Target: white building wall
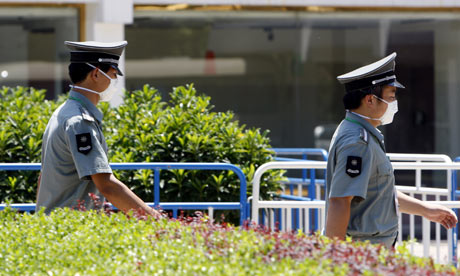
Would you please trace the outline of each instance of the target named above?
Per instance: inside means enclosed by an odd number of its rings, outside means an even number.
[[[456,0],[442,0],[444,1],[434,0],[376,0],[372,1],[366,0],[348,0],[350,1],[342,0],[187,0],[189,1],[181,0],[135,0],[134,3],[140,5],[169,5],[178,4],[201,5],[243,5],[266,6],[302,6],[343,7],[460,7],[460,1]]]
[[[51,4],[84,4],[93,3],[98,4],[104,2],[118,3],[110,6],[124,5],[123,2],[133,3],[135,5],[180,5],[184,4],[189,5],[230,5],[263,6],[301,6],[336,7],[401,7],[424,8],[430,7],[439,8],[460,7],[460,1],[456,0],[375,0],[371,1],[367,0],[286,0],[133,0],[53,0],[37,0],[33,1],[29,0],[0,0],[0,3],[23,3],[38,4],[42,3]]]

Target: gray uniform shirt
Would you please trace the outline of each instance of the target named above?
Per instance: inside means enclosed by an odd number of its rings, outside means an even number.
[[[373,243],[383,243],[390,248],[397,237],[398,221],[397,208],[395,198],[395,180],[392,166],[385,152],[383,137],[379,130],[365,120],[351,112],[347,112],[346,117],[336,130],[332,139],[327,166],[326,189],[326,213],[329,205],[329,199],[333,197],[339,197],[354,196],[351,205],[350,218],[346,234],[357,240],[369,240]]]
[[[74,91],[70,91],[68,100],[55,111],[49,121],[43,136],[41,178],[37,201],[37,210],[45,206],[47,214],[57,207],[76,207],[80,200],[87,209],[93,209],[94,205],[88,194],[92,193],[104,199],[91,179],[91,175],[99,173],[111,173],[107,155],[107,145],[102,132],[101,123],[103,116],[101,112],[83,95]]]

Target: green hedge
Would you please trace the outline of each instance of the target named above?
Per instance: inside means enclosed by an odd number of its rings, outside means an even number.
[[[33,88],[29,88],[19,87],[15,88],[3,87],[0,91],[0,162],[5,163],[11,163],[22,162],[27,163],[40,162],[41,158],[41,142],[44,130],[51,114],[63,101],[63,96],[58,102],[45,100],[45,90],[37,90]],[[34,202],[36,192],[38,173],[37,171],[0,171],[0,202],[10,201],[15,202]]]
[[[192,85],[176,87],[169,95],[170,100],[164,101],[157,90],[146,85],[143,89],[125,93],[125,102],[117,108],[110,108],[106,102],[99,105],[104,114],[104,130],[109,148],[109,155],[111,162],[224,162],[238,165],[246,175],[249,184],[256,168],[262,164],[273,160],[273,154],[270,150],[268,131],[262,132],[254,127],[249,129],[235,121],[233,112],[213,112],[209,97],[198,94]],[[44,100],[45,91],[19,87],[14,89],[4,87],[1,93],[2,103],[0,107],[0,162],[40,162],[41,142],[42,135],[51,114],[67,97],[63,95],[57,102]],[[239,180],[232,171],[195,171],[173,170],[161,172],[162,185],[161,194],[161,201],[177,202],[184,201],[239,201]],[[31,202],[35,200],[37,172],[29,171],[19,172],[0,172],[0,201]],[[153,201],[153,172],[148,170],[115,171],[116,175],[146,201]],[[282,171],[272,171],[264,175],[261,187],[261,195],[267,195],[278,190],[282,175]],[[252,189],[249,185],[248,190],[249,195]]]
[[[119,213],[110,216],[93,212],[83,212],[61,209],[48,216],[41,212],[34,215],[22,214],[9,210],[0,212],[0,274],[5,275],[259,275],[455,275],[459,272],[452,267],[434,264],[432,260],[411,256],[405,247],[400,247],[399,252],[389,251],[382,246],[373,246],[369,244],[332,241],[320,236],[307,236],[303,234],[274,232],[263,229],[233,227],[228,225],[212,224],[202,217],[186,218],[177,221],[163,219],[159,221],[130,219]]]

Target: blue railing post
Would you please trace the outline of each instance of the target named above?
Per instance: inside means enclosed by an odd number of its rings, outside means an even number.
[[[316,186],[315,182],[316,178],[316,171],[313,169],[311,169],[310,172],[310,180],[309,193],[309,197],[312,201],[316,199]],[[318,214],[319,216],[318,210],[314,209],[316,210],[312,210],[314,215],[314,231],[317,231],[319,227],[318,226],[319,221],[318,218]],[[310,220],[312,217],[311,215]]]
[[[451,260],[455,267],[457,267],[458,263],[457,249],[458,245],[458,228],[457,223],[452,230],[452,238],[451,236],[452,243],[451,247],[452,249],[452,260]],[[451,199],[452,201],[456,201],[458,197],[457,186],[458,188],[457,181],[457,175],[458,171],[456,170],[452,170],[452,180],[451,195]],[[460,161],[460,157],[454,158],[454,162],[458,162]],[[458,218],[458,209],[454,210]]]
[[[289,187],[290,195],[294,195],[294,184],[289,184]]]
[[[155,207],[159,207],[160,201],[160,170],[159,168],[155,168],[154,171],[154,205]]]
[[[261,223],[257,222],[256,223],[258,224],[265,225],[265,209],[262,209],[261,213],[260,222]],[[274,217],[273,219],[275,219]]]
[[[301,210],[299,209],[293,209],[293,213],[292,215],[294,216],[292,221],[296,223],[293,225],[293,229],[299,229],[300,227],[300,222]],[[308,176],[307,173],[307,169],[302,169],[302,181],[305,183]],[[308,160],[307,152],[303,152],[302,156],[302,160]],[[302,186],[301,193],[299,196],[303,196],[303,188]],[[291,195],[293,195],[292,192]],[[310,222],[311,224],[311,221]]]
[[[307,169],[302,169],[302,178],[304,182],[307,178]],[[307,159],[307,155],[305,152],[302,156],[303,161],[304,160],[309,160]],[[301,194],[300,196],[302,196]]]
[[[280,207],[278,210],[277,208],[278,218],[278,230],[281,230],[283,226],[282,219],[282,210]],[[275,226],[276,228],[276,225]]]

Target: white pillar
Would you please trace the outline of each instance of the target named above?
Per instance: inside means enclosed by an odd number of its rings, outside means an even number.
[[[86,5],[86,19],[85,26],[86,36],[85,40],[89,41],[112,42],[125,40],[125,24],[131,24],[133,21],[133,0],[99,0],[99,2]],[[116,106],[122,103],[122,90],[116,96],[115,94],[110,102],[111,106]],[[125,54],[123,54],[120,59],[119,68],[126,76],[125,67]],[[119,84],[123,89],[125,86],[125,77],[119,77]],[[129,41],[127,47],[129,49]]]
[[[457,68],[458,60],[453,58],[448,60],[447,61],[447,86],[448,110],[449,141],[450,145],[449,152],[453,158],[457,157],[460,152],[459,140],[459,136],[460,130],[458,123],[459,117],[458,107],[459,101],[460,103],[458,93],[459,93],[457,76],[458,72]]]
[[[302,26],[301,30],[300,31],[300,50],[299,48],[300,54],[300,58],[302,63],[305,63],[307,59],[308,55],[308,51],[310,42],[311,33],[312,31],[310,26]]]
[[[55,80],[54,85],[54,94],[51,96],[56,99],[60,95],[70,90],[68,86],[63,86],[63,80],[67,80],[69,78],[68,71],[68,59],[67,57],[69,50],[64,43],[65,40],[76,40],[79,38],[78,31],[75,27],[74,23],[70,21],[66,20],[59,21],[60,27],[55,29],[56,34],[55,49],[55,57],[56,61],[54,67],[54,76]]]
[[[382,57],[386,56],[388,54],[387,51],[389,37],[390,31],[390,27],[391,23],[390,20],[386,19],[381,19],[379,23],[379,40],[380,44],[379,51],[379,56]]]

